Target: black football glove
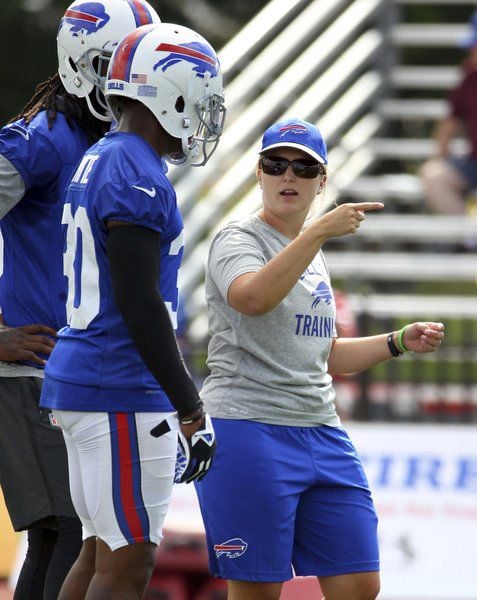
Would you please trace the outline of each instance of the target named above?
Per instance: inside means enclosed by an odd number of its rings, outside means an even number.
[[[216,443],[215,434],[211,420],[209,416],[205,415],[203,426],[198,430],[188,439],[179,428],[178,433],[178,444],[174,479],[175,483],[189,483],[195,480],[198,481],[204,477],[211,465],[216,448]],[[166,420],[164,421],[150,431],[154,437],[158,437],[171,429]]]

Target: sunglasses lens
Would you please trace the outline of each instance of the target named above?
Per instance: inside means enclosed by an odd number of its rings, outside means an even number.
[[[320,172],[320,167],[319,163],[312,162],[308,162],[300,161],[296,160],[291,163],[294,174],[298,177],[303,178],[313,178],[317,177]]]
[[[268,157],[262,157],[262,168],[265,174],[276,176],[283,175],[286,171],[290,162],[285,159],[276,158]]]
[[[276,176],[283,175],[290,164],[295,175],[296,176],[302,178],[314,178],[318,176],[321,168],[319,163],[313,161],[301,160],[288,161],[287,159],[276,157],[263,157],[261,163],[262,169],[265,174]]]

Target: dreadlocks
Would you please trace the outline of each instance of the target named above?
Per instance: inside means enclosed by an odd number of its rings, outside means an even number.
[[[10,120],[10,123],[24,118],[26,124],[30,123],[38,113],[44,110],[47,114],[48,126],[51,131],[57,116],[59,111],[64,114],[69,125],[73,127],[73,121],[76,121],[85,132],[88,138],[89,143],[92,144],[105,134],[110,125],[93,117],[88,108],[84,100],[66,92],[58,74],[56,73],[37,86],[32,97],[22,110],[20,114]]]

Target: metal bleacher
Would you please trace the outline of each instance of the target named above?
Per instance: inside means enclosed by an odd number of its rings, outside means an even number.
[[[219,54],[223,63],[228,111],[226,127],[219,148],[206,167],[181,174],[177,168],[172,173],[186,226],[188,247],[182,270],[182,287],[189,314],[193,320],[204,307],[194,302],[194,291],[202,284],[204,263],[210,234],[219,223],[244,213],[257,203],[254,174],[260,138],[263,131],[274,120],[294,114],[311,121],[318,121],[330,144],[330,158],[335,166],[346,165],[348,173],[352,173],[354,156],[379,128],[382,119],[370,109],[372,100],[377,98],[382,82],[377,63],[387,43],[385,34],[378,25],[386,7],[382,0],[337,0],[333,2],[271,0],[247,27],[248,37],[240,33]],[[357,155],[354,168],[362,169],[362,160]],[[257,35],[265,42],[250,45]]]
[[[477,216],[448,217],[426,214],[417,168],[435,149],[430,135],[433,123],[446,112],[445,97],[459,79],[458,59],[453,58],[469,17],[477,4],[476,0],[272,0],[220,51],[228,110],[226,125],[218,150],[203,169],[171,169],[186,227],[186,251],[181,272],[181,291],[190,322],[189,331],[192,342],[204,347],[208,337],[203,282],[205,261],[212,233],[225,223],[258,209],[261,200],[254,177],[261,134],[272,121],[295,115],[318,124],[329,146],[329,181],[321,210],[327,210],[335,203],[369,200],[383,200],[385,207],[381,214],[370,214],[357,235],[327,242],[325,251],[332,276],[347,285],[359,317],[373,303],[371,298],[398,298],[409,316],[428,306],[412,287],[440,280],[452,286],[471,285],[477,281],[477,253],[461,250],[477,231]],[[443,319],[464,307],[463,319],[477,319],[477,304],[464,297],[446,297]],[[412,8],[423,7],[441,9],[446,16],[433,23],[412,23]],[[429,49],[442,59],[428,63],[409,60],[409,49]],[[402,316],[396,302],[386,303],[387,327]],[[458,153],[466,149],[466,140],[457,139],[453,148]],[[458,17],[449,19],[449,11],[458,11]],[[475,343],[466,355],[475,355]]]

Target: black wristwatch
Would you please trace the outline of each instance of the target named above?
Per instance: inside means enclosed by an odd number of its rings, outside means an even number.
[[[395,332],[392,332],[388,334],[387,339],[387,344],[390,352],[393,357],[399,357],[403,355],[403,353],[399,351],[399,350],[395,343],[393,337],[393,333]]]

